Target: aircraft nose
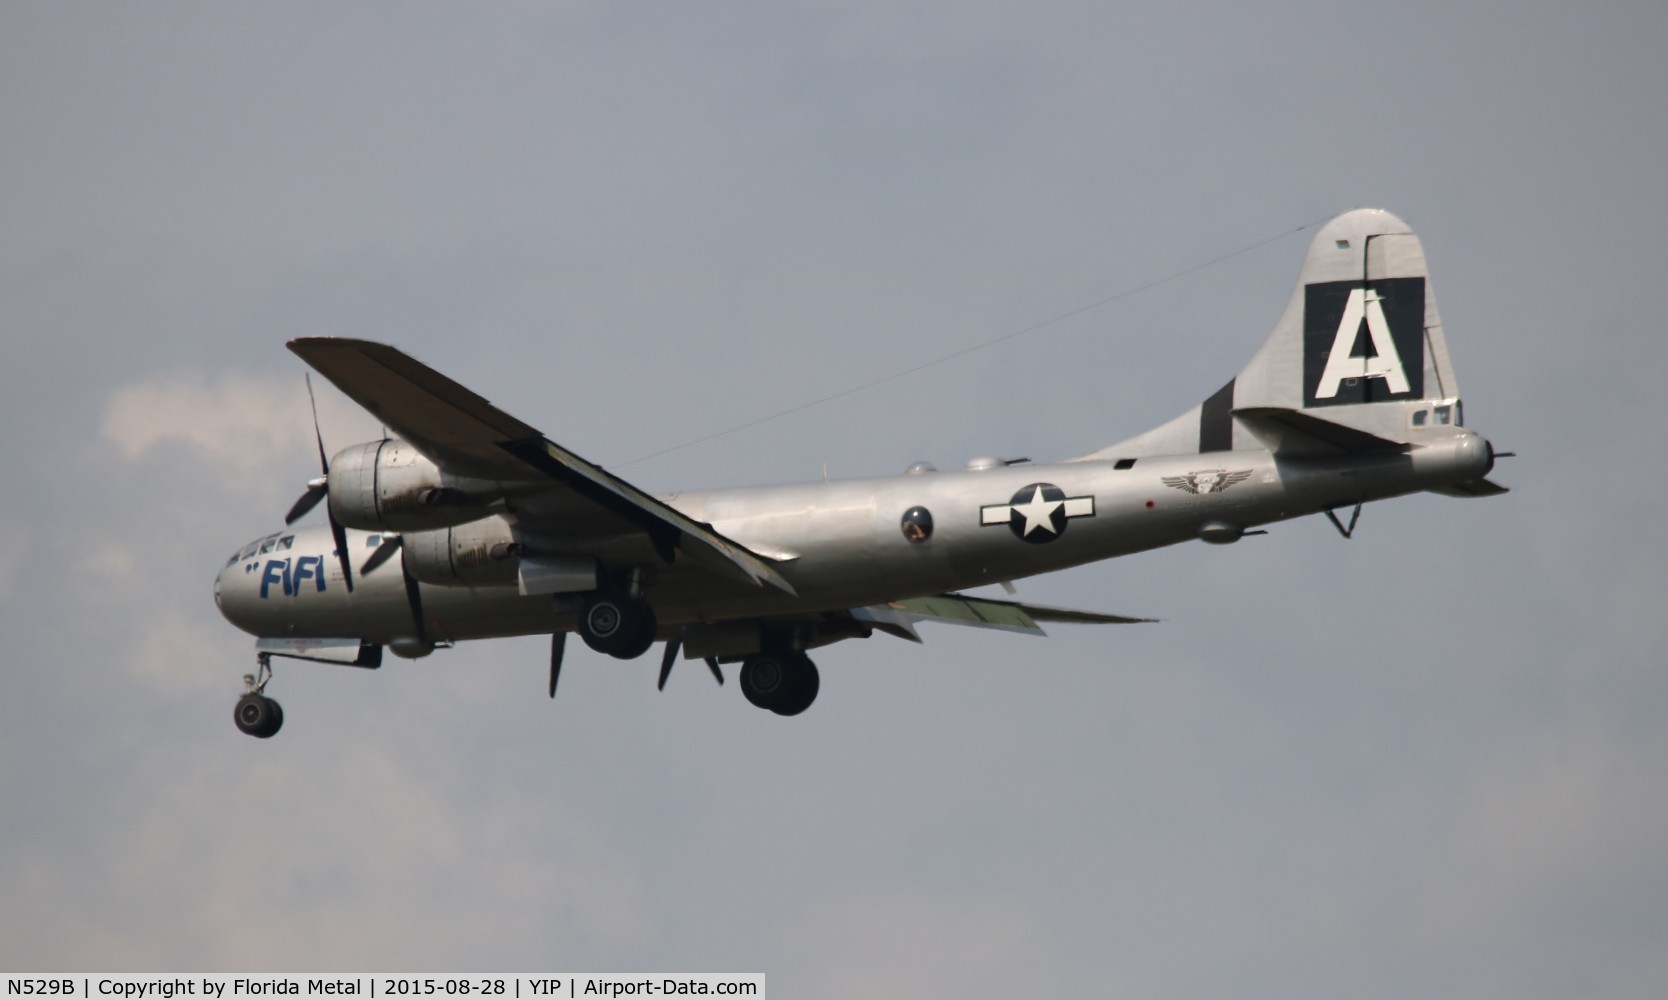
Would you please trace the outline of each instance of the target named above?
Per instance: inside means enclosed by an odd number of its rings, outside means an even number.
[[[236,576],[228,577],[237,567],[224,567],[215,575],[213,591],[216,608],[227,621],[235,626],[243,628],[240,618]]]
[[[246,562],[240,560],[223,567],[215,576],[213,591],[216,606],[224,619],[241,630],[255,634],[259,633],[254,620],[254,603],[251,599],[254,594],[249,582],[253,578],[248,574]]]

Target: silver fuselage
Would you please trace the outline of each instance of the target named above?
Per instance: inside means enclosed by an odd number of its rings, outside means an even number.
[[[1282,458],[1261,449],[1141,458],[1125,469],[1114,459],[913,474],[886,478],[678,493],[659,499],[771,560],[797,592],[732,584],[679,561],[664,563],[640,536],[622,536],[614,549],[589,537],[585,548],[608,564],[653,566],[642,591],[664,631],[688,624],[836,611],[996,583],[1205,537],[1214,530],[1231,532],[1353,504],[1437,488],[1485,476],[1493,461],[1487,441],[1456,426],[1428,435],[1406,451],[1324,458]],[[345,585],[327,528],[295,532],[287,547],[235,556],[215,579],[216,600],[227,620],[260,637],[350,637],[383,644],[412,635],[412,616],[398,559],[356,579],[351,594]],[[521,595],[515,585],[444,586],[419,584],[428,636],[441,641],[572,631],[579,600],[575,595]],[[1046,523],[1008,514],[1043,483],[1071,502],[1032,508],[1053,515]],[[900,521],[914,507],[930,511],[932,531],[923,541],[907,538]],[[377,535],[349,530],[350,563],[361,565]]]

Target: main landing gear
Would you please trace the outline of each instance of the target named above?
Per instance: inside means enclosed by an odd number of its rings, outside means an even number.
[[[580,614],[578,630],[583,641],[593,650],[622,659],[635,659],[647,651],[656,639],[657,620],[648,604],[624,591],[598,589],[589,596]]]
[[[277,733],[283,724],[283,711],[278,702],[264,695],[264,688],[271,678],[270,655],[265,652],[257,655],[258,669],[256,674],[243,676],[247,691],[238,701],[234,710],[234,721],[241,732],[262,739],[269,738]]]
[[[819,673],[811,659],[802,652],[794,651],[779,652],[771,651],[753,654],[744,661],[739,681],[744,696],[752,704],[784,716],[794,716],[804,711],[815,701],[820,685]]]
[[[578,616],[576,631],[590,649],[621,659],[635,659],[648,651],[657,639],[658,622],[652,609],[642,598],[642,571],[634,570],[622,576],[616,576],[587,596]],[[786,643],[773,643],[766,649],[744,659],[739,681],[745,697],[752,704],[784,716],[800,715],[816,700],[820,684],[817,668],[803,652],[782,648]],[[669,638],[659,684],[662,691],[680,645],[679,638]],[[560,669],[562,644],[559,638],[552,641],[551,696]],[[722,684],[717,659],[708,659],[709,666]]]

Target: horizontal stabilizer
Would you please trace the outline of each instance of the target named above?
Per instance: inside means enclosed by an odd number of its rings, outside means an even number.
[[[1407,451],[1411,445],[1384,438],[1316,416],[1309,412],[1277,407],[1254,407],[1232,410],[1232,416],[1274,453],[1286,457],[1350,454],[1386,451]]]
[[[1509,492],[1508,488],[1501,486],[1486,478],[1481,478],[1434,489],[1427,491],[1443,495],[1462,498],[1484,497],[1500,495]]]
[[[954,593],[907,599],[867,608],[852,609],[855,618],[875,625],[892,634],[908,633],[901,636],[919,641],[911,626],[912,622],[929,621],[1041,635],[1045,634],[1038,621],[1089,624],[1117,624],[1153,622],[1157,619],[1124,616],[975,597]]]

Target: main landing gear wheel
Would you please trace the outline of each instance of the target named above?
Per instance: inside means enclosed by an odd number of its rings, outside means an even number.
[[[820,687],[820,678],[814,663],[801,652],[755,654],[744,662],[740,675],[740,686],[745,697],[752,704],[784,716],[794,716],[804,711],[814,702]]]
[[[580,614],[578,630],[583,641],[593,650],[623,659],[632,659],[642,655],[654,644],[657,625],[654,614],[647,604],[615,592],[599,591],[590,596]]]
[[[277,733],[283,724],[283,711],[278,702],[264,695],[264,688],[271,679],[270,654],[261,653],[257,655],[258,668],[256,674],[245,675],[246,692],[238,701],[234,709],[234,721],[238,729],[245,734],[264,739],[269,738]]]

